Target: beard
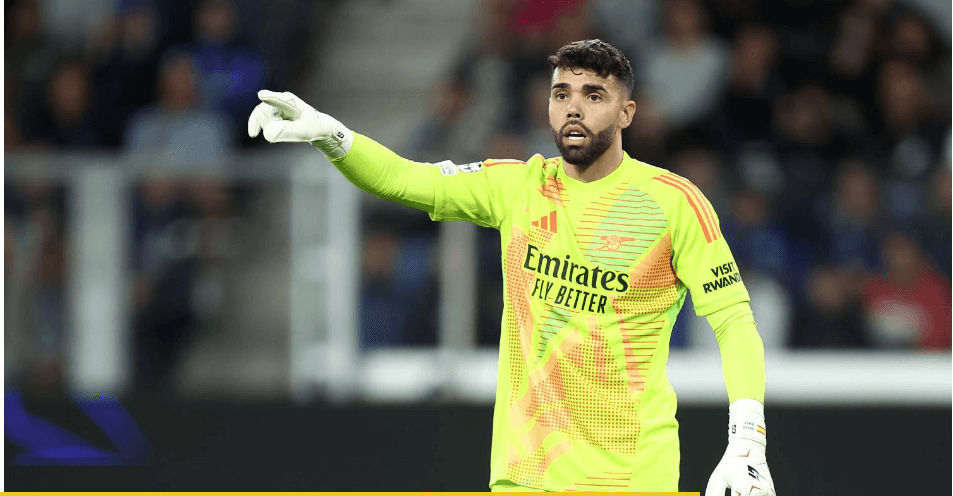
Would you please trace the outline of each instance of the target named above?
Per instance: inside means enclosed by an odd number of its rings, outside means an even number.
[[[557,148],[565,161],[571,164],[581,167],[588,167],[606,152],[611,147],[616,128],[614,124],[599,133],[595,134],[588,128],[577,122],[569,122],[561,128],[564,129],[570,125],[576,125],[582,128],[590,139],[589,144],[584,146],[574,145],[567,146],[563,142],[563,132],[551,128]]]

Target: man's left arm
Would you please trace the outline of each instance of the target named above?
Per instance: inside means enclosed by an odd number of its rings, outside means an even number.
[[[721,355],[723,375],[729,399],[728,446],[725,454],[710,477],[704,496],[723,496],[726,488],[744,495],[775,495],[774,485],[766,461],[766,429],[764,417],[765,367],[763,343],[757,331],[750,305],[746,302],[739,302],[708,315],[707,318],[714,331]]]
[[[723,373],[729,398],[729,441],[727,451],[711,476],[705,496],[723,496],[725,488],[731,487],[732,494],[751,495],[774,495],[773,483],[765,463],[766,430],[764,424],[765,368],[763,344],[756,327],[749,303],[750,298],[732,254],[721,232],[718,217],[707,198],[689,181],[675,174],[667,173],[654,178],[660,197],[668,198],[668,214],[672,232],[673,267],[679,279],[690,290],[696,315],[707,317],[712,326],[721,352]]]

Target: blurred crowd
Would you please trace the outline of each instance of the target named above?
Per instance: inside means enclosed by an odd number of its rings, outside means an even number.
[[[405,154],[419,160],[468,162],[482,158],[526,158],[534,154],[558,156],[548,122],[549,68],[545,57],[569,41],[598,37],[617,46],[631,59],[636,79],[634,123],[623,133],[623,147],[633,158],[671,170],[693,181],[711,200],[753,299],[752,306],[767,348],[950,349],[951,316],[951,119],[950,42],[915,4],[896,0],[571,0],[556,2],[529,0],[485,0],[468,46],[460,52],[456,66],[439,84],[431,113],[413,133]],[[501,287],[498,235],[484,230],[481,245],[480,344],[498,343]],[[688,302],[673,335],[673,346],[714,345],[709,326],[695,317]]]
[[[631,59],[636,77],[634,124],[624,131],[623,145],[631,157],[671,170],[693,181],[711,199],[747,284],[764,342],[770,348],[950,349],[951,262],[951,54],[948,36],[911,0],[479,0],[472,31],[451,70],[435,85],[433,103],[399,150],[410,159],[435,162],[558,155],[546,117],[551,74],[545,58],[568,41],[598,37],[620,47]],[[325,29],[341,0],[119,0],[87,3],[56,0],[12,0],[5,3],[5,152],[104,152],[122,155],[141,170],[131,202],[131,292],[139,381],[153,388],[165,383],[194,330],[218,308],[228,288],[221,274],[235,238],[232,224],[248,195],[220,173],[230,157],[264,143],[245,136],[245,120],[263,86],[308,94]],[[7,349],[7,369],[39,383],[58,383],[62,376],[63,337],[67,332],[66,302],[68,191],[56,181],[5,180],[5,250],[7,293],[5,321],[32,329]],[[365,347],[437,343],[436,224],[397,207],[365,216],[360,332]],[[479,345],[498,344],[502,289],[498,233],[479,231]],[[672,338],[676,348],[715,343],[687,303]],[[189,179],[163,173],[166,167],[187,167]]]
[[[337,2],[333,0],[304,3],[293,0],[113,0],[82,2],[50,0],[14,0],[5,2],[5,153],[102,153],[122,156],[138,180],[130,199],[130,319],[134,327],[136,385],[155,389],[168,388],[186,345],[219,312],[228,290],[223,272],[235,242],[233,225],[251,194],[222,173],[236,154],[263,143],[246,137],[247,114],[258,103],[256,91],[267,86],[301,92],[309,84],[324,26]],[[40,172],[28,180],[5,178],[7,378],[53,391],[62,386],[69,323],[67,289],[69,188]],[[43,160],[32,160],[31,168],[47,168]]]
[[[295,0],[265,2],[258,0],[121,0],[92,2],[78,9],[72,2],[49,0],[16,0],[5,3],[5,150],[34,149],[119,149],[128,151],[168,153],[197,162],[257,143],[244,134],[248,111],[257,103],[256,90],[266,86],[300,90],[306,83],[315,59],[314,47],[332,1],[312,2],[306,10]]]

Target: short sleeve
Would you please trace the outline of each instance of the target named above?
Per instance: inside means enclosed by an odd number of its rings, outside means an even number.
[[[459,165],[449,161],[433,164],[440,168],[441,175],[435,183],[435,208],[431,216],[435,220],[441,221],[454,220],[465,220],[484,227],[498,228],[507,216],[512,203],[529,178],[535,157],[529,162],[510,160],[488,160]]]
[[[690,181],[669,172],[653,179],[672,188],[672,201],[670,225],[672,230],[673,268],[677,276],[690,291],[696,314],[700,316],[705,316],[739,302],[746,302],[750,299],[731,251],[721,232],[718,218],[709,201]]]

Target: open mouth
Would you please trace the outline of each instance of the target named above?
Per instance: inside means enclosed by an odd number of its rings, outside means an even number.
[[[564,137],[567,141],[572,142],[580,143],[586,138],[586,134],[580,130],[576,129],[572,129],[564,133]]]

